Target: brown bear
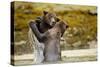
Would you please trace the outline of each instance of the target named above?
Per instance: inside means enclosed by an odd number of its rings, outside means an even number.
[[[68,28],[68,24],[67,26],[63,21],[61,21],[55,25],[52,29],[50,29],[46,32],[45,33],[44,38],[45,38],[43,42],[45,44],[44,53],[44,58],[45,56],[44,60],[47,61],[53,61],[51,62],[61,60],[61,56],[60,43],[60,39],[64,32],[65,32],[66,28]]]
[[[57,61],[61,59],[61,55],[60,46],[60,39],[64,32],[65,32],[66,28],[68,28],[68,26],[69,25],[65,24],[65,22],[61,21],[57,23],[56,24],[54,27],[43,33],[40,33],[39,30],[35,30],[33,27],[32,30],[36,36],[36,37],[41,38],[38,40],[41,40],[42,44],[43,42],[45,46],[44,51],[44,61],[52,62],[50,61],[54,62],[52,61]],[[34,26],[35,26],[35,24],[31,24]]]
[[[46,31],[54,26],[59,20],[56,15],[55,13],[47,12],[48,11],[43,11],[43,16],[39,17],[38,16],[35,20],[31,20],[29,24],[29,28],[30,26],[28,34],[28,39],[27,44],[32,45],[34,50],[33,55],[34,53],[34,62],[37,63],[41,63],[44,59],[43,50],[44,52],[44,46],[45,48],[43,41],[41,39],[42,34],[41,36],[37,33],[34,35],[35,32],[32,31],[33,29],[41,33],[47,32]]]

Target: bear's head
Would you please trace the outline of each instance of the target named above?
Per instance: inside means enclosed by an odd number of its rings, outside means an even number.
[[[55,23],[57,24],[53,27],[55,27],[62,33],[61,36],[62,36],[65,31],[69,26],[67,23],[68,22],[62,21],[57,22],[59,23]]]
[[[47,24],[52,27],[60,20],[56,15],[56,14],[51,12],[45,11],[43,11],[43,22]]]
[[[68,28],[70,26],[66,23],[68,22],[62,21],[59,22],[60,29],[61,27],[63,31],[64,30]]]

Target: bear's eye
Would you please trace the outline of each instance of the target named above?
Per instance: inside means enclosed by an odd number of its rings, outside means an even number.
[[[66,25],[66,29],[67,28],[70,26]]]
[[[58,23],[60,20],[59,18],[55,18],[55,19]]]

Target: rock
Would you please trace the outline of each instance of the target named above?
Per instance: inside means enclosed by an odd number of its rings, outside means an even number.
[[[89,44],[89,48],[97,48],[97,41],[95,40],[91,40],[93,41],[90,41],[86,44]]]
[[[13,44],[18,45],[26,44],[26,41],[19,41],[21,42],[16,42]]]
[[[79,41],[72,44],[74,47],[77,47],[81,45],[81,41]]]
[[[30,10],[24,10],[24,13],[27,14],[32,14],[34,13]]]
[[[93,15],[97,15],[97,10],[88,10],[88,14]]]

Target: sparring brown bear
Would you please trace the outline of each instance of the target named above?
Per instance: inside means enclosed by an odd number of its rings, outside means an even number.
[[[39,38],[39,40],[41,40],[42,44],[43,42],[45,46],[44,51],[44,61],[51,62],[55,62],[61,59],[61,55],[60,44],[60,39],[64,32],[65,32],[66,28],[68,28],[68,25],[64,23],[66,22],[61,21],[57,23],[56,23],[54,27],[43,33],[40,33],[39,30],[35,30],[36,25],[35,24],[31,24],[32,31],[33,31],[37,38]]]
[[[32,20],[29,22],[29,26],[28,39],[27,44],[31,45],[32,46],[33,46],[34,53],[33,51],[34,59],[34,63],[41,63],[44,59],[43,50],[44,52],[44,45],[45,47],[44,43],[41,42],[43,42],[40,38],[42,37],[38,35],[38,32],[35,36],[34,33],[33,31],[32,33],[32,29],[35,29],[37,32],[37,29],[40,33],[44,33],[45,32],[54,26],[59,20],[56,15],[56,14],[51,12],[43,11],[43,16],[38,17],[34,20]],[[33,25],[34,24],[36,25]]]
[[[57,23],[56,24],[52,29],[50,29],[46,32],[45,33],[44,38],[45,38],[43,42],[45,44],[44,53],[44,58],[45,56],[44,60],[47,61],[53,62],[61,60],[61,56],[60,43],[60,39],[64,32],[65,32],[66,28],[68,28],[68,24],[67,26],[63,21],[61,21]]]

